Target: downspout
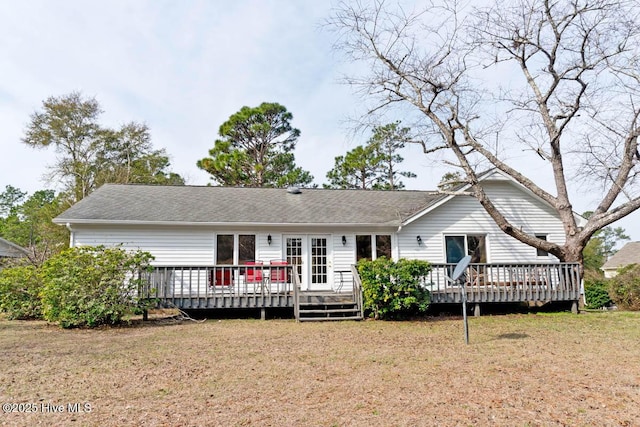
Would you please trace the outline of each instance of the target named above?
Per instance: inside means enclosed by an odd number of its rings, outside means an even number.
[[[74,247],[74,232],[71,227],[71,225],[68,221],[66,224],[66,228],[69,230],[70,234],[69,248]]]
[[[400,257],[399,237],[399,233],[400,233],[403,227],[403,224],[402,219],[399,213],[397,211],[397,214],[399,218],[400,219],[398,228],[396,232],[396,234],[393,239],[393,245],[395,250],[391,253],[395,252],[395,258],[397,258],[393,261],[398,261]]]

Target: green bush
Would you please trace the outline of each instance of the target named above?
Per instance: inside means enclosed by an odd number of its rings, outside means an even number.
[[[401,259],[397,262],[382,257],[375,260],[360,260],[358,264],[358,271],[362,282],[364,310],[376,319],[384,319],[395,318],[426,311],[430,302],[430,296],[428,290],[421,286],[420,279],[430,271],[430,264],[425,261]]]
[[[585,293],[586,307],[592,309],[599,309],[611,305],[612,301],[608,289],[609,286],[606,279],[602,278],[585,280]]]
[[[89,247],[76,247],[64,251],[46,261],[42,267],[43,288],[41,293],[44,318],[65,328],[76,327],[94,327],[99,325],[120,323],[125,315],[134,311],[141,304],[137,297],[137,289],[141,284],[137,272],[147,267],[153,258],[149,253],[139,251],[129,252],[119,248]]]
[[[0,310],[7,314],[9,319],[35,319],[42,318],[41,302],[39,295],[42,288],[42,281],[35,266],[28,265],[26,266],[20,266],[10,267],[0,270]]]
[[[626,310],[640,310],[640,265],[633,264],[620,269],[617,275],[609,280],[609,294],[614,303],[621,309]]]

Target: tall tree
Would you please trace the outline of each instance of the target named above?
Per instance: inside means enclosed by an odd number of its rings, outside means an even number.
[[[437,187],[439,191],[444,192],[454,191],[459,186],[465,182],[460,172],[455,172],[448,172],[443,175]]]
[[[380,155],[374,146],[370,145],[358,146],[351,151],[347,152],[345,156],[337,156],[335,159],[335,167],[326,174],[330,184],[324,186],[328,188],[353,189],[370,189],[374,188],[379,178],[379,174],[381,159]]]
[[[4,218],[13,213],[14,213],[18,206],[23,202],[25,197],[28,193],[23,192],[19,189],[10,185],[7,185],[2,193],[0,193],[0,218]]]
[[[404,159],[399,153],[411,139],[410,134],[410,128],[406,127],[400,127],[400,121],[384,125],[375,127],[373,131],[373,135],[369,142],[370,145],[374,146],[380,157],[380,176],[376,187],[381,189],[392,190],[397,190],[405,187],[404,183],[398,178],[401,176],[407,178],[415,178],[416,174],[409,171],[402,171],[398,170],[398,166]]]
[[[28,249],[29,260],[36,264],[40,264],[52,254],[56,253],[68,247],[68,230],[52,223],[52,219],[63,211],[67,206],[59,196],[52,190],[43,190],[37,191],[25,199],[26,194],[10,186],[7,186],[4,192],[0,194],[0,200],[7,200],[7,195],[12,194],[16,190],[24,196],[14,201],[8,210],[0,214],[0,236]]]
[[[299,130],[291,126],[292,114],[283,106],[277,103],[263,103],[256,107],[243,107],[219,127],[220,139],[216,140],[214,146],[209,152],[209,156],[198,161],[197,166],[211,174],[211,178],[219,184],[234,186],[277,187],[299,184],[310,184],[313,179],[310,173],[296,166],[293,152],[300,134]]]
[[[406,117],[413,112],[423,133],[420,142],[426,154],[441,152],[445,161],[460,168],[471,187],[468,194],[476,198],[502,231],[525,243],[548,252],[565,261],[582,261],[582,251],[593,234],[640,207],[638,180],[640,156],[638,146],[640,107],[640,7],[636,1],[620,0],[495,0],[487,7],[474,7],[456,2],[439,2],[422,11],[406,12],[398,6],[382,2],[342,2],[334,12],[329,22],[339,34],[338,45],[352,60],[366,63],[362,74],[353,74],[347,80],[371,101],[367,111],[385,111],[389,115],[397,106]],[[522,230],[516,219],[498,208],[482,187],[478,173],[488,167],[496,167],[553,207],[563,224],[565,237],[563,244],[546,241]],[[573,211],[570,184],[579,180],[591,186],[591,195],[598,188],[602,190],[593,214],[581,228]],[[555,192],[547,191],[511,161],[516,154],[531,153],[532,160],[544,161],[544,166],[535,168],[538,175],[542,169],[554,178]]]
[[[396,190],[404,188],[404,183],[400,181],[399,176],[410,178],[417,176],[412,172],[398,170],[398,166],[404,159],[398,152],[404,148],[406,143],[410,141],[409,128],[400,128],[400,121],[385,125],[374,127],[372,135],[365,146],[358,146],[344,156],[336,156],[334,168],[327,173],[329,184],[325,188],[362,189],[373,189]]]
[[[107,183],[133,183],[183,185],[184,181],[181,176],[169,170],[170,162],[165,150],[154,150],[152,144],[148,127],[144,124],[132,122],[122,126],[120,130],[105,130],[104,140],[96,156],[95,163],[96,175],[95,180],[97,186]]]
[[[133,123],[126,124],[119,131],[101,126],[98,120],[102,111],[96,98],[85,98],[79,91],[59,97],[51,97],[43,102],[43,110],[35,112],[27,126],[22,142],[36,148],[46,148],[53,145],[57,154],[57,162],[50,166],[51,172],[50,177],[60,179],[67,193],[73,201],[79,201],[100,185],[107,182],[124,183],[134,182],[143,183],[184,183],[181,177],[167,170],[169,165],[168,158],[163,150],[154,151],[151,146],[148,128],[144,125]]]

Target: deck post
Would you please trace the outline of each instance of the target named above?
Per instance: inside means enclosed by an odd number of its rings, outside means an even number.
[[[477,302],[474,306],[474,317],[480,317],[481,315],[480,304],[478,303]]]
[[[574,301],[576,300],[572,301],[571,310],[572,313],[575,314],[579,314],[579,307],[578,305],[579,301]]]
[[[144,309],[142,315],[142,320],[144,321],[148,321],[148,310],[146,309]]]
[[[267,308],[263,307],[261,309],[261,320],[266,320],[266,309]]]

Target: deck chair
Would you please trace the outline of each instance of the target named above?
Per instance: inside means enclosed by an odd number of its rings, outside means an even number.
[[[287,270],[288,262],[284,260],[270,260],[270,273],[269,278],[271,284],[275,284],[279,291],[282,286],[283,291],[287,287],[288,279],[288,274]]]
[[[221,267],[223,268],[214,268],[210,273],[210,277],[209,282],[211,286],[231,286],[233,282],[233,274],[231,268],[227,268]]]
[[[245,282],[248,284],[260,285],[260,289],[262,292],[264,283],[263,280],[263,261],[248,261],[244,263],[247,266],[259,267],[257,268],[253,268],[247,267],[245,271]],[[254,290],[256,289],[254,285]]]

